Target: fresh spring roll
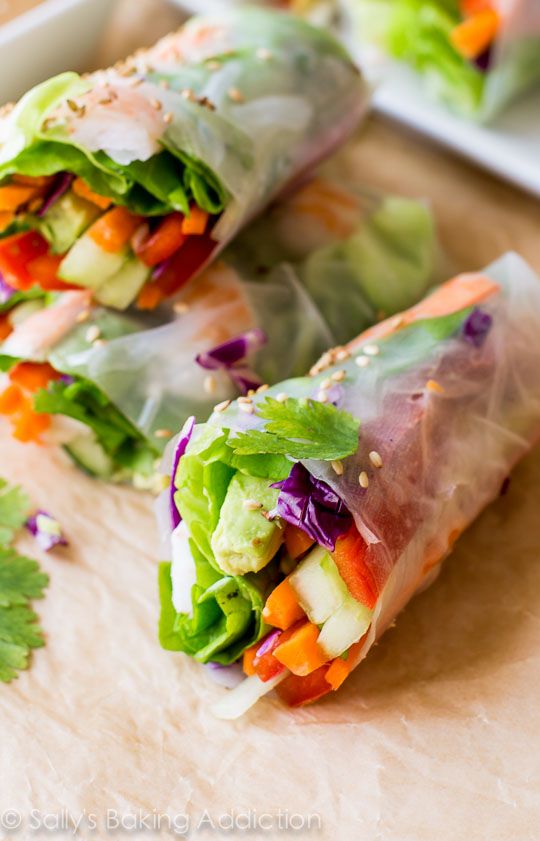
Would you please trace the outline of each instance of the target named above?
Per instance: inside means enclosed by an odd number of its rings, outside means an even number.
[[[188,422],[169,448],[164,467],[173,479],[157,510],[173,562],[160,565],[160,641],[166,649],[186,652],[200,662],[224,666],[242,661],[246,679],[217,703],[216,714],[234,719],[273,687],[286,702],[296,707],[338,689],[411,597],[433,580],[456,539],[499,492],[509,472],[540,436],[540,281],[520,258],[511,253],[479,274],[462,275],[438,288],[420,304],[371,328],[349,344],[327,352],[306,377],[292,379],[216,410],[205,425]]]
[[[123,310],[135,301],[141,309],[150,309],[173,294],[215,257],[243,225],[350,135],[367,109],[367,88],[344,48],[330,35],[301,20],[276,11],[243,9],[192,19],[181,30],[110,69],[82,77],[69,71],[30,90],[16,105],[6,107],[0,119],[0,267],[3,297],[9,289],[25,295],[76,287],[88,289],[99,304]]]
[[[429,94],[467,117],[489,119],[531,86],[540,82],[540,3],[536,0],[487,0],[481,3],[474,0],[341,0],[336,4],[346,13],[343,28],[349,42],[352,31],[358,44],[378,46],[387,54],[410,65],[419,72]]]
[[[89,290],[54,293],[13,306],[5,322],[11,332],[0,347],[0,367],[7,371],[0,392],[0,413],[9,416],[15,438],[62,444],[78,465],[103,479],[132,482],[141,487],[154,486],[156,461],[169,437],[191,413],[204,420],[214,404],[237,396],[263,383],[303,373],[330,344],[350,340],[359,329],[404,306],[416,302],[434,280],[436,265],[436,238],[431,213],[422,202],[391,196],[376,196],[317,177],[250,226],[219,260],[181,291],[174,306],[150,313],[122,312],[91,305]]]

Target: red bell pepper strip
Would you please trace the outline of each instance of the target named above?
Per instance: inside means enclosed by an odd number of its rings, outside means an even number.
[[[332,691],[332,687],[328,682],[326,678],[329,668],[327,665],[323,665],[306,676],[299,676],[292,674],[287,677],[277,685],[276,691],[280,698],[291,707],[298,707],[317,700]]]
[[[211,256],[218,246],[209,234],[202,236],[189,236],[182,246],[172,257],[169,263],[158,276],[144,288],[136,304],[141,308],[141,299],[144,303],[147,288],[159,289],[161,297],[157,302],[176,293],[194,277]],[[154,294],[157,300],[157,292]],[[142,308],[146,308],[143,304]]]
[[[34,286],[34,279],[29,270],[29,264],[49,253],[49,244],[38,232],[30,231],[17,234],[0,241],[0,271],[9,285],[18,290],[26,290]]]
[[[135,253],[142,262],[149,267],[153,267],[171,257],[183,244],[186,238],[183,228],[184,216],[180,213],[173,213],[165,217],[153,233],[135,248]]]
[[[337,568],[349,591],[354,598],[371,609],[375,606],[378,596],[378,587],[373,575],[366,562],[367,550],[367,544],[353,525],[346,534],[337,539],[333,556]]]

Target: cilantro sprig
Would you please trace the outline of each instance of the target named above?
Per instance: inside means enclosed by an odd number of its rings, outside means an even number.
[[[29,499],[19,486],[9,486],[5,480],[0,479],[0,681],[9,682],[17,676],[17,672],[28,667],[31,650],[44,645],[43,633],[38,623],[38,618],[30,606],[30,600],[42,597],[49,577],[41,571],[37,562],[29,558],[19,555],[11,545],[16,532],[26,520],[29,509]]]
[[[264,430],[251,430],[237,433],[229,442],[237,455],[271,454],[280,454],[295,459],[339,460],[356,452],[358,445],[359,423],[350,413],[337,409],[334,405],[305,398],[289,398],[283,403],[269,397],[257,406],[256,411],[258,417],[266,421]]]

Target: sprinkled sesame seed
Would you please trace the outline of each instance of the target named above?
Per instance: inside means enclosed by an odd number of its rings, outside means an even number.
[[[217,387],[217,382],[215,377],[213,374],[209,374],[204,378],[203,385],[205,392],[210,395],[215,394]]]
[[[363,347],[363,353],[368,356],[372,357],[377,356],[380,352],[379,346],[375,344],[369,344]]]
[[[362,355],[355,357],[355,363],[358,367],[363,368],[367,367],[370,363],[370,359],[366,356]]]
[[[248,499],[243,501],[243,506],[245,510],[253,511],[262,509],[262,503],[256,501],[254,500]]]
[[[152,99],[151,102],[152,107],[157,111],[161,110],[163,106],[162,105],[161,101],[157,99]]]
[[[337,350],[335,356],[336,360],[340,361],[344,361],[350,358],[350,353],[347,349],[343,348]]]
[[[244,412],[249,414],[253,414],[255,410],[253,404],[251,403],[240,403],[239,405],[239,409]]]
[[[160,428],[160,429],[155,430],[154,435],[157,438],[168,438],[172,436],[172,431],[168,429],[164,428]]]
[[[82,323],[88,319],[90,315],[90,311],[91,310],[87,309],[82,311],[77,315],[76,320],[77,323]]]
[[[173,308],[174,312],[178,314],[184,314],[189,311],[189,306],[186,302],[180,301],[178,301],[174,303]]]
[[[320,389],[325,390],[331,388],[332,384],[332,380],[329,378],[325,378],[320,384]]]
[[[224,400],[216,405],[214,408],[214,411],[220,413],[225,411],[231,404],[231,400]]]
[[[321,403],[326,403],[330,400],[329,399],[327,392],[323,390],[321,390],[320,392],[319,390],[317,397],[317,401]]]
[[[426,388],[428,391],[441,394],[445,392],[444,387],[440,385],[437,381],[431,379],[426,382]]]
[[[97,348],[105,346],[106,344],[105,340],[101,339],[97,339],[93,342],[93,346]]]
[[[71,99],[67,99],[66,101],[68,106],[70,110],[76,113],[79,111],[79,106],[75,101]]]
[[[181,93],[182,97],[188,100],[193,102],[196,101],[196,95],[193,90],[189,89],[185,89],[181,91]]]
[[[230,88],[228,92],[228,97],[234,102],[238,103],[242,103],[246,100],[244,96],[238,88]]]
[[[257,388],[256,393],[261,393],[266,391],[269,389],[269,385],[267,384],[262,384]]]
[[[359,476],[359,483],[362,488],[367,489],[369,485],[369,479],[368,474],[364,471],[362,471]]]
[[[335,460],[331,462],[331,466],[335,473],[340,476],[344,474],[344,468],[342,462],[338,460]]]
[[[288,394],[284,392],[281,392],[277,394],[276,399],[278,402],[282,403],[286,402],[289,398]]]
[[[391,323],[393,328],[397,330],[399,328],[405,325],[406,322],[403,316],[399,315],[393,318]]]
[[[379,469],[383,467],[383,462],[380,454],[374,450],[369,453],[369,458],[373,466]]]
[[[346,377],[346,371],[344,370],[340,370],[335,372],[331,375],[331,380],[335,382],[339,382],[343,381]]]
[[[96,325],[91,325],[87,330],[85,334],[85,338],[88,343],[94,343],[100,336],[100,328]]]
[[[237,402],[240,404],[251,404],[253,399],[249,396],[240,396]]]
[[[163,119],[166,124],[171,124],[173,120],[173,114],[170,112],[168,112],[164,114]]]

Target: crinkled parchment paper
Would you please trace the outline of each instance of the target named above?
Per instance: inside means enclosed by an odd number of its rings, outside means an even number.
[[[163,652],[157,644],[156,537],[150,499],[126,488],[108,488],[76,472],[61,456],[38,447],[14,444],[0,423],[0,474],[25,486],[36,505],[54,512],[70,536],[71,548],[39,558],[52,579],[45,600],[35,603],[47,635],[47,646],[35,653],[31,669],[9,686],[0,684],[0,824],[21,824],[14,838],[73,838],[75,821],[81,838],[307,838],[349,841],[536,841],[540,838],[540,649],[540,450],[516,469],[509,489],[459,541],[437,582],[411,604],[339,694],[303,710],[291,713],[272,700],[264,701],[240,723],[214,721],[207,709],[221,691],[200,667],[181,656]],[[540,208],[535,202],[385,122],[374,119],[361,142],[350,145],[337,166],[363,174],[370,185],[430,197],[439,215],[444,242],[459,267],[477,268],[514,244],[540,269]],[[23,539],[21,548],[38,553],[30,538]]]

